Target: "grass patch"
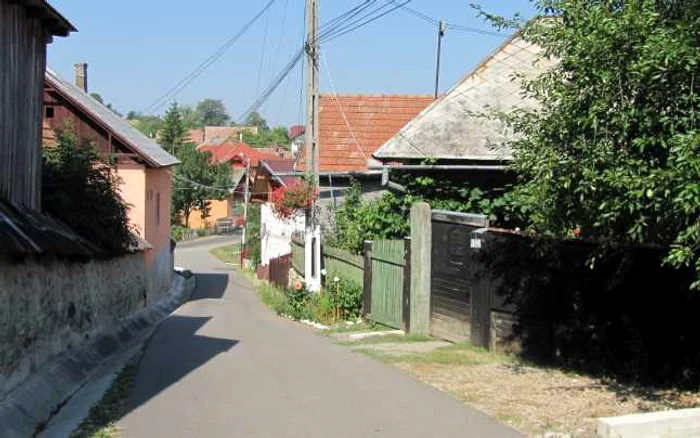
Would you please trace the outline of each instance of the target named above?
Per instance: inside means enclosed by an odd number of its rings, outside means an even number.
[[[344,323],[332,327],[324,332],[325,335],[329,335],[337,333],[355,332],[372,331],[384,328],[370,321],[361,321],[363,322],[356,323],[352,325],[348,325]]]
[[[220,260],[225,263],[238,265],[240,262],[240,256],[241,246],[240,243],[229,245],[213,249],[209,252]]]
[[[357,349],[356,351],[385,362],[396,363],[448,365],[461,366],[470,366],[501,362],[510,362],[512,359],[506,356],[492,353],[484,349],[478,348],[469,344],[463,343],[439,348],[427,353],[416,353],[398,354],[388,353],[372,349]],[[422,342],[430,339],[423,339],[417,337],[418,341],[409,339],[403,342]],[[368,345],[382,343],[377,341],[373,342],[367,342]]]
[[[258,293],[263,303],[279,314],[288,314],[290,310],[289,301],[286,295],[277,288],[271,284],[266,282],[261,282],[257,288]]]
[[[405,335],[391,334],[389,335],[382,335],[369,337],[357,340],[351,340],[338,342],[341,345],[347,345],[351,346],[360,345],[369,345],[389,343],[413,343],[424,342],[433,340],[433,338],[424,335],[410,334]]]
[[[91,408],[87,418],[70,434],[69,438],[114,438],[120,436],[120,432],[115,423],[126,414],[129,394],[136,374],[137,366],[134,362],[126,365],[118,375],[109,389],[99,403]]]

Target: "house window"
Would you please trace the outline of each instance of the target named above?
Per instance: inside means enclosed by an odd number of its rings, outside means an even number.
[[[45,117],[49,119],[54,117],[54,107],[52,106],[48,106],[46,107],[45,108]]]
[[[159,192],[157,193],[156,194],[156,219],[157,225],[160,225],[161,219],[161,211],[160,196],[160,192]]]

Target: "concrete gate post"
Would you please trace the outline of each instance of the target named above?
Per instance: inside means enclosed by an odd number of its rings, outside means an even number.
[[[428,335],[430,330],[430,305],[431,283],[431,260],[432,238],[431,211],[429,204],[422,202],[413,205],[410,212],[411,228],[411,256],[410,311],[410,333]]]

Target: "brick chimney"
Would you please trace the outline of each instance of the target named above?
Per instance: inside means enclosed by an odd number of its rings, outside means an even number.
[[[74,65],[75,69],[75,85],[86,93],[88,92],[88,77],[87,73],[88,63],[77,63]]]

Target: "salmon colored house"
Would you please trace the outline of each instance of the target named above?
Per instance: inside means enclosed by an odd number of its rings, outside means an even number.
[[[55,142],[55,130],[68,128],[73,130],[77,138],[89,140],[101,152],[115,157],[117,161],[117,174],[122,179],[121,195],[129,206],[128,218],[138,235],[147,241],[150,247],[145,256],[145,260],[151,279],[150,286],[160,291],[170,289],[173,272],[173,257],[171,245],[171,170],[179,161],[112,111],[87,94],[87,65],[76,64],[76,85],[62,79],[48,68],[45,75],[44,95],[43,141],[46,147]]]

